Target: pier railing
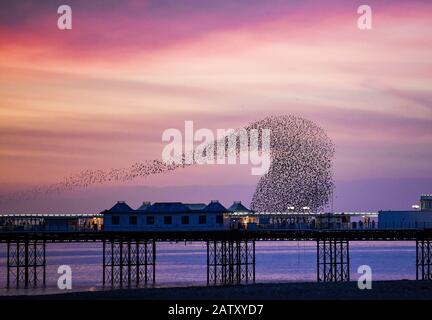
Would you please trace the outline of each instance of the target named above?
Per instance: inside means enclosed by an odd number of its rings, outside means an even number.
[[[323,225],[318,226],[309,224],[259,224],[237,225],[230,225],[227,230],[247,230],[251,231],[258,230],[372,230],[419,229],[432,229],[432,223],[403,222],[397,223],[393,222],[391,223],[372,223],[360,225],[354,225],[350,223]],[[0,232],[94,232],[103,231],[103,226],[78,226],[74,225],[66,226],[44,225],[32,225],[10,225],[4,226],[0,225]],[[137,227],[136,231],[146,231],[145,226],[141,229]]]
[[[23,225],[25,226],[17,225],[19,226],[11,225],[6,226],[0,226],[0,232],[92,232],[99,231],[103,230],[96,227],[91,226],[70,226],[66,227],[62,226],[52,226],[30,225]]]

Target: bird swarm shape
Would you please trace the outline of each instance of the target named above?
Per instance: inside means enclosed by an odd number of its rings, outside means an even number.
[[[239,130],[245,130],[249,133],[251,129],[257,129],[260,135],[264,129],[270,129],[270,148],[271,164],[267,173],[260,178],[251,202],[251,208],[256,211],[265,212],[284,212],[290,207],[297,209],[307,206],[314,211],[321,209],[328,204],[334,188],[334,183],[332,175],[332,159],[334,155],[334,144],[322,129],[312,122],[303,118],[290,115],[284,116],[272,116],[253,122],[242,128],[236,130],[233,134],[238,136]],[[85,170],[78,174],[66,177],[58,183],[4,196],[2,202],[27,199],[50,194],[116,181],[129,181],[136,178],[165,173],[189,166],[185,161],[175,164],[168,164],[158,160],[150,160],[136,163],[126,168],[113,168],[109,170]],[[237,147],[233,150],[228,147],[229,135],[222,140],[210,142],[216,153],[216,146],[225,145],[226,157],[234,152],[238,156],[243,151],[239,140],[237,140]],[[262,151],[262,145],[258,144],[257,148]],[[257,141],[262,141],[261,136]],[[185,159],[184,153],[181,158]],[[253,146],[249,144],[248,149]]]

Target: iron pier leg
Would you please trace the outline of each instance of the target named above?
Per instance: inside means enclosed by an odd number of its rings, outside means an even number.
[[[103,243],[103,284],[110,283],[112,287],[118,286],[123,288],[123,285],[130,287],[134,284],[138,286],[143,283],[146,285],[150,283],[155,284],[156,268],[156,240],[146,240],[132,239],[122,240],[110,239],[111,245],[108,247],[105,239]]]
[[[105,245],[106,247],[106,243],[105,239],[103,239],[102,246],[103,253],[102,256],[102,265],[103,271],[102,269],[103,286],[105,286],[106,280],[106,250]]]
[[[10,288],[10,275],[11,271],[10,260],[10,242],[7,242],[7,288]]]
[[[7,288],[10,288],[14,279],[15,283],[15,287],[18,288],[22,285],[26,288],[31,287],[37,287],[40,282],[41,275],[43,278],[42,284],[45,285],[46,260],[45,253],[45,241],[29,240],[27,239],[23,241],[18,240],[7,243]]]
[[[16,242],[16,256],[15,254],[16,262],[16,288],[19,288],[20,278],[20,266],[21,260],[20,255],[21,257],[20,247],[20,243],[18,242]]]
[[[114,287],[114,280],[115,276],[114,271],[114,262],[115,256],[114,245],[114,241],[112,238],[111,243],[111,253],[110,251],[111,257],[111,287]]]
[[[43,244],[43,250],[42,248],[43,252],[43,286],[47,285],[46,284],[46,243],[44,239]]]
[[[207,265],[207,286],[209,286],[210,282],[210,247],[209,240],[206,241],[207,253],[207,261],[206,259]]]
[[[327,282],[348,281],[350,280],[349,261],[349,244],[348,240],[336,239],[317,239],[317,281]]]
[[[248,245],[248,240],[207,240],[207,285],[224,285],[239,284],[243,282],[248,283],[250,280],[255,282],[255,243],[253,240],[251,245]]]
[[[128,287],[131,287],[131,271],[132,266],[131,259],[131,240],[129,239],[127,243],[128,249],[128,256],[127,254],[128,261],[128,265],[127,269],[128,273]]]
[[[34,242],[33,247],[33,284],[36,288],[37,282],[37,247],[36,242]]]
[[[249,281],[249,277],[248,260],[249,256],[248,251],[248,241],[245,241],[244,247],[245,246],[244,250],[245,252],[244,257],[245,257],[244,262],[245,276],[245,280],[247,284]]]
[[[242,262],[241,255],[242,245],[241,241],[237,241],[236,244],[236,252],[235,250],[236,258],[236,283],[241,283],[242,278],[242,274],[241,270],[242,266]],[[246,240],[245,242],[247,242]]]
[[[214,275],[214,284],[215,286],[218,282],[218,272],[217,268],[218,256],[217,242],[218,243],[215,239],[213,243],[214,255],[213,273]]]
[[[417,239],[416,242],[416,280],[432,280],[432,276],[431,263],[432,265],[431,256],[432,251],[431,248],[431,239]]]
[[[120,240],[119,245],[119,271],[120,287],[123,287],[123,242],[124,241]]]
[[[350,242],[346,241],[346,259],[347,267],[346,265],[347,277],[347,281],[350,281],[350,256],[349,247],[349,243]]]
[[[135,256],[136,262],[135,260],[136,268],[136,286],[138,287],[140,283],[140,240],[137,240],[136,243],[136,258]]]
[[[153,251],[152,262],[153,263],[152,268],[153,266],[153,285],[155,285],[156,277],[156,240],[153,240],[152,244],[153,248],[152,247]]]
[[[416,280],[419,280],[419,240],[416,240]]]
[[[30,242],[26,241],[24,243],[24,253],[25,251],[24,260],[24,284],[25,288],[28,288],[29,284],[29,243]]]
[[[252,252],[252,261],[253,275],[252,273],[253,279],[253,283],[255,283],[256,277],[256,264],[255,247],[255,240],[252,240],[253,251]]]

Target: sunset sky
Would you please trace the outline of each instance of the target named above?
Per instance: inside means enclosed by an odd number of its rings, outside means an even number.
[[[0,193],[5,193],[57,182],[62,177],[88,169],[105,169],[128,166],[142,160],[161,159],[163,131],[168,128],[184,129],[184,120],[193,120],[196,128],[236,128],[269,115],[293,114],[309,119],[324,129],[335,144],[334,173],[337,191],[336,210],[378,210],[410,205],[417,200],[418,192],[432,193],[432,3],[428,1],[319,1],[257,0],[53,1],[0,1]],[[82,193],[62,195],[55,199],[2,204],[1,210],[70,210],[103,210],[117,200],[127,200],[136,206],[141,200],[206,201],[218,196],[228,205],[230,201],[240,199],[248,203],[250,194],[259,177],[250,175],[250,166],[200,166],[123,185],[102,186],[89,190],[94,196],[78,204],[76,200]],[[362,4],[371,5],[373,15],[373,30],[357,29],[357,7]],[[63,3],[72,7],[73,30],[59,30],[57,9]],[[238,185],[238,195],[233,195],[233,185]]]

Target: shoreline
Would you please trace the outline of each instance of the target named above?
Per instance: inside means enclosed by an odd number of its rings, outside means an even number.
[[[282,283],[260,283],[243,285],[210,287],[204,286],[178,287],[146,288],[114,289],[110,290],[31,295],[16,295],[0,296],[0,300],[173,300],[269,300],[390,300],[432,300],[432,281],[394,280],[390,281],[374,281],[371,290],[358,290],[357,281],[333,283],[302,282]]]

